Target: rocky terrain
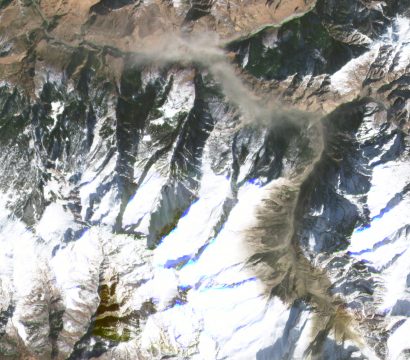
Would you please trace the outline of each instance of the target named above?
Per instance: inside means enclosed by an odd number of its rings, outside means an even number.
[[[0,359],[107,359],[245,359],[270,360],[313,359],[410,359],[410,221],[410,2],[406,0],[267,0],[186,1],[178,0],[0,0]]]

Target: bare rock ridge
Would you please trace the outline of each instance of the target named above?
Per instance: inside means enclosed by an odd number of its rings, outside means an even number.
[[[77,48],[83,48],[100,52],[101,65],[112,65],[111,73],[117,73],[123,63],[121,54],[137,51],[152,46],[163,37],[172,34],[178,36],[182,33],[199,34],[205,32],[215,32],[224,40],[247,34],[261,27],[279,23],[295,15],[308,11],[314,5],[314,1],[284,1],[274,2],[268,6],[262,1],[229,1],[225,3],[215,2],[192,2],[152,1],[145,3],[132,1],[21,1],[3,2],[0,28],[3,43],[7,43],[7,49],[3,49],[1,56],[2,78],[18,80],[21,76],[34,72],[35,67],[54,66],[58,72],[67,67],[69,60]]]

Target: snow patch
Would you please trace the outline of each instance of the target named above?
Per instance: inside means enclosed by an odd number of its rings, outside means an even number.
[[[151,215],[155,208],[159,200],[160,193],[163,186],[166,182],[166,178],[162,177],[158,172],[152,170],[146,177],[134,196],[129,202],[123,215],[122,226],[126,227],[139,224],[137,231],[148,235]]]
[[[51,116],[54,122],[53,121],[53,125],[49,126],[48,128],[50,132],[56,127],[58,120],[58,116],[62,114],[64,110],[64,105],[62,102],[58,101],[51,103],[52,110],[51,112]]]
[[[55,240],[60,240],[68,228],[75,229],[79,226],[75,223],[73,214],[68,210],[63,207],[63,205],[56,203],[51,203],[45,210],[39,222],[36,227],[36,231],[37,235],[48,242]]]

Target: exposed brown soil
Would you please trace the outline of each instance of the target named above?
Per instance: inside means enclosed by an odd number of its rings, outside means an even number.
[[[221,41],[227,41],[244,36],[268,25],[276,25],[292,17],[303,14],[314,6],[316,0],[239,0],[216,1],[205,11],[192,19],[187,14],[192,11],[190,2],[155,0],[144,3],[129,1],[119,1],[110,2],[94,0],[34,0],[25,2],[14,0],[0,12],[0,43],[12,43],[11,50],[0,58],[0,73],[2,80],[22,83],[29,92],[35,88],[29,75],[30,69],[38,69],[43,66],[55,67],[58,72],[65,69],[75,49],[82,47],[93,49],[101,52],[102,62],[110,67],[115,75],[122,66],[118,58],[123,58],[126,53],[142,51],[163,37],[172,34],[176,36],[193,36],[207,32],[217,34]],[[193,6],[205,7],[206,1],[195,1]]]

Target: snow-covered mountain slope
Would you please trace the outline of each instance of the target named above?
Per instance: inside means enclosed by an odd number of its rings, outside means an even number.
[[[262,360],[307,359],[410,359],[410,343],[406,337],[410,322],[410,273],[409,250],[410,187],[409,134],[410,38],[409,4],[405,1],[277,1],[247,5],[240,2],[170,2],[164,11],[165,3],[124,1],[106,2],[0,1],[0,359],[255,359]],[[141,25],[144,14],[159,23]],[[162,37],[149,37],[159,29]],[[239,19],[229,14],[228,4]],[[168,32],[170,18],[175,30]],[[123,45],[132,40],[139,46]]]

